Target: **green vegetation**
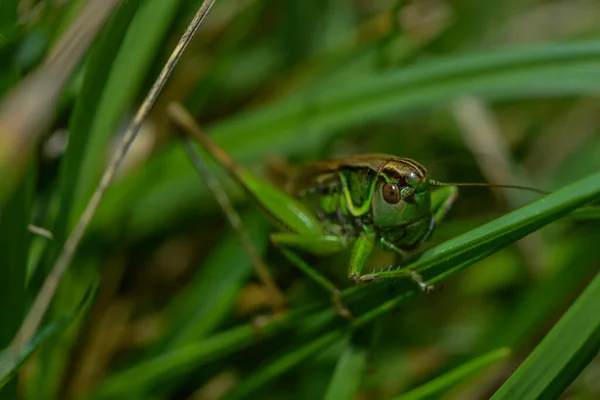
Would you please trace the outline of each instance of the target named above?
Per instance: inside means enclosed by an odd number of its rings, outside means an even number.
[[[412,399],[447,398],[542,399],[599,397],[600,303],[600,130],[600,11],[593,1],[523,0],[477,1],[218,0],[173,72],[95,214],[35,336],[21,343],[17,332],[97,186],[125,129],[202,1],[128,0],[120,3],[96,32],[87,33],[91,44],[56,58],[52,50],[89,3],[110,4],[109,0],[36,1],[0,0],[0,399],[290,399]],[[254,173],[275,178],[282,165],[368,152],[383,152],[418,160],[440,181],[528,185],[551,192],[545,196],[523,191],[465,187],[446,218],[409,265],[445,290],[423,295],[410,279],[355,286],[346,278],[348,255],[303,258],[342,288],[344,301],[357,319],[340,318],[325,291],[293,267],[268,238],[273,226],[220,168],[212,168],[230,194],[253,241],[287,300],[285,312],[275,315],[245,251],[187,157],[165,110],[172,101],[182,102],[217,143]],[[389,266],[395,259],[382,250],[371,257],[365,271]],[[101,11],[91,13],[101,23]]]

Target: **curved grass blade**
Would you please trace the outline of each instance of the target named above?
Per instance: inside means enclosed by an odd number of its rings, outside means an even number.
[[[560,397],[563,392],[593,358],[597,355],[600,348],[600,314],[597,309],[600,302],[600,273],[598,273],[591,283],[535,349],[494,395],[492,400],[515,399],[555,399]]]
[[[329,400],[347,399],[350,400],[357,398],[359,392],[360,384],[364,375],[366,366],[367,352],[365,348],[356,345],[349,341],[346,345],[337,363],[332,377],[329,384],[324,399]]]
[[[223,399],[230,400],[248,398],[246,397],[278,376],[290,370],[309,357],[342,339],[346,332],[338,330],[327,333],[305,345],[285,355],[268,365],[263,367],[256,373],[226,395]]]
[[[64,241],[64,237],[71,227],[73,218],[72,210],[77,184],[80,179],[90,179],[90,176],[82,176],[80,167],[84,159],[88,142],[92,139],[91,131],[98,112],[102,108],[100,104],[112,66],[118,53],[120,45],[138,5],[138,1],[130,1],[122,4],[116,11],[92,48],[85,67],[82,87],[75,100],[74,107],[69,122],[69,140],[67,148],[62,158],[60,168],[60,211],[54,226],[55,242],[54,247],[60,248]]]
[[[337,341],[343,340],[345,335],[370,323],[394,309],[402,302],[414,295],[410,293],[401,295],[393,299],[389,300],[358,317],[349,325],[342,328],[338,328],[322,334],[317,338],[312,340],[307,344],[299,348],[297,347],[259,370],[246,379],[224,397],[228,400],[242,398],[247,396],[278,377],[283,374],[289,371],[308,358],[327,346],[333,345]]]
[[[89,288],[76,308],[40,330],[25,346],[10,346],[4,349],[0,354],[0,388],[4,385],[18,372],[21,367],[37,349],[49,339],[60,333],[64,332],[79,315],[86,310],[94,297],[97,287],[96,283]]]
[[[502,348],[490,352],[484,355],[470,361],[420,386],[400,396],[395,398],[395,400],[420,400],[439,396],[456,385],[479,372],[500,361],[506,359],[509,355],[511,351],[507,348]]]
[[[267,339],[271,336],[284,330],[292,328],[296,322],[315,307],[308,307],[301,310],[297,310],[260,328],[260,337],[258,337],[256,327],[251,324],[247,324],[232,328],[222,333],[185,344],[146,361],[138,363],[131,367],[115,373],[104,381],[92,397],[109,399],[125,397],[129,394],[147,390],[155,385],[168,379],[185,373],[193,368],[224,357],[261,340]]]
[[[8,346],[18,328],[24,315],[27,302],[26,283],[27,263],[31,239],[31,235],[28,231],[27,227],[30,221],[35,179],[35,175],[32,168],[24,181],[20,183],[2,211],[0,218],[0,252],[2,259],[0,270],[0,348]],[[17,384],[16,380],[0,390],[0,398],[17,398]]]

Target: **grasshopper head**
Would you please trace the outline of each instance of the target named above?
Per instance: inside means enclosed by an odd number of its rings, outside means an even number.
[[[430,185],[425,168],[413,160],[407,159],[388,160],[380,169],[372,198],[372,212],[374,225],[390,243],[400,243],[405,230],[401,228],[424,219],[431,215],[431,204]]]

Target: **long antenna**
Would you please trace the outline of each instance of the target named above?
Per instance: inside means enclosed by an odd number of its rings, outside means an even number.
[[[429,182],[432,186],[446,186],[479,187],[490,187],[503,188],[524,190],[534,192],[541,194],[548,194],[550,192],[539,189],[526,186],[516,185],[507,185],[497,184],[479,183],[457,182],[442,182],[430,179]]]

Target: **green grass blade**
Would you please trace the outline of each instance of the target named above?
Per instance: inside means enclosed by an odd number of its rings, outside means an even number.
[[[8,346],[15,334],[23,318],[27,302],[26,287],[26,276],[29,247],[31,235],[28,231],[27,227],[30,222],[35,176],[31,171],[19,185],[2,211],[0,219],[0,253],[2,257],[0,272],[0,349]],[[6,387],[0,389],[0,398],[17,398],[17,382],[13,381]]]
[[[246,398],[252,393],[275,378],[297,366],[300,363],[320,351],[342,339],[345,331],[336,330],[328,333],[312,341],[308,344],[298,348],[279,358],[273,362],[259,369],[257,373],[245,380],[223,398],[230,400]]]
[[[101,98],[112,66],[130,22],[138,5],[138,1],[129,1],[122,4],[116,11],[94,45],[86,62],[82,87],[75,101],[72,115],[69,121],[69,142],[60,164],[60,210],[54,226],[55,247],[61,248],[66,233],[70,230],[73,218],[72,209],[77,186],[79,179],[89,178],[80,174],[88,143],[91,139],[90,132],[100,105]]]
[[[596,220],[600,219],[600,206],[591,206],[589,207],[583,207],[576,210],[572,212],[568,217],[579,220]]]
[[[94,119],[89,128],[88,137],[85,147],[84,154],[80,164],[73,205],[71,209],[72,221],[79,217],[84,207],[96,186],[105,167],[110,140],[114,137],[117,125],[140,88],[145,76],[144,71],[148,71],[158,52],[179,5],[180,1],[146,0],[141,3],[134,16],[112,65],[102,93]]]
[[[391,113],[434,106],[454,99],[466,93],[488,99],[520,98],[554,95],[592,93],[598,89],[597,83],[600,49],[600,41],[585,42],[524,47],[452,57],[419,64],[376,76],[368,76],[344,86],[312,91],[233,118],[214,127],[211,133],[221,141],[235,140],[237,146],[248,145],[247,141],[239,142],[249,132],[259,135],[275,137],[273,130],[286,139],[291,133],[304,132],[319,132],[336,130]]]
[[[573,299],[573,293],[577,293],[583,284],[600,261],[600,256],[597,252],[597,245],[600,241],[600,232],[591,232],[562,239],[564,244],[568,250],[562,250],[564,256],[568,263],[550,277],[527,289],[510,313],[498,319],[497,323],[489,327],[489,331],[482,351],[492,348],[503,346],[507,346],[514,349],[521,348],[527,345],[532,336],[540,336],[545,333],[544,328],[555,321],[556,310],[564,309]],[[535,313],[530,312],[535,309]]]
[[[256,329],[251,323],[232,328],[224,332],[216,334],[210,337],[194,341],[139,363],[115,373],[104,381],[94,394],[93,398],[105,398],[109,399],[125,396],[131,393],[137,393],[196,367],[226,356],[261,340],[267,340],[273,335],[291,327],[293,323],[305,314],[309,309],[293,311],[286,316],[270,323],[260,330],[260,337],[258,337]]]
[[[356,345],[348,341],[341,355],[336,366],[325,395],[325,399],[330,400],[346,399],[351,400],[357,398],[359,391],[361,382],[365,372],[367,356],[367,352],[365,348]]]
[[[569,309],[535,349],[520,366],[494,395],[492,400],[513,399],[555,399],[560,397],[563,392],[593,358],[597,355],[600,348],[600,314],[597,309],[600,302],[600,272]]]
[[[363,314],[344,328],[336,328],[320,335],[317,339],[313,339],[309,343],[288,352],[260,369],[225,396],[229,400],[234,399],[243,398],[285,373],[289,371],[305,360],[326,347],[333,345],[336,341],[340,341],[349,332],[363,327],[384,315],[388,313],[405,300],[411,297],[411,294],[407,295],[402,295],[387,301],[382,304]],[[330,307],[329,309],[330,315],[334,315],[335,311]],[[356,365],[352,366],[356,369]]]
[[[0,354],[0,388],[4,385],[18,372],[21,367],[37,349],[51,338],[63,333],[78,316],[87,309],[96,292],[97,285],[92,285],[87,291],[78,305],[72,310],[40,330],[30,342],[24,348],[18,348],[10,346],[4,349]]]
[[[439,396],[456,385],[496,363],[507,358],[510,354],[510,350],[506,348],[502,348],[490,352],[482,356],[472,360],[402,395],[394,399],[399,400],[420,400]]]
[[[0,41],[4,40],[3,39],[3,29],[6,27],[10,27],[16,25],[18,20],[18,8],[19,0],[5,0],[0,3]]]

